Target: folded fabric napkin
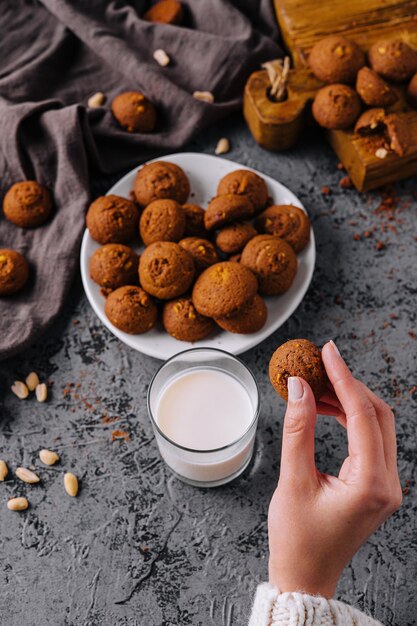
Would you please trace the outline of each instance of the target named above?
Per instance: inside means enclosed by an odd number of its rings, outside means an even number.
[[[186,18],[183,26],[155,24],[140,19],[150,4],[144,1],[96,0],[3,0],[0,4],[0,137],[0,201],[11,184],[20,180],[35,179],[53,192],[55,204],[53,217],[42,227],[32,230],[19,229],[0,216],[0,248],[13,248],[23,253],[31,265],[31,283],[17,296],[0,298],[0,360],[21,351],[37,338],[59,314],[78,264],[79,246],[84,226],[84,214],[89,201],[90,180],[96,173],[111,174],[136,165],[150,158],[181,147],[197,132],[240,107],[244,84],[249,74],[263,62],[280,56],[271,0],[183,0]],[[157,130],[152,134],[129,133],[121,129],[111,116],[110,103],[115,94],[129,90],[141,90],[157,106],[159,123]],[[98,90],[105,93],[108,101],[102,109],[87,109],[87,99]],[[164,49],[173,61],[168,67],[160,67],[152,57],[156,49]],[[213,105],[192,98],[194,91],[211,91],[216,98]]]

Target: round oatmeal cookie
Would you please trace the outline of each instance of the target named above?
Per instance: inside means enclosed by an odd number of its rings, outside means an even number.
[[[207,234],[204,224],[204,209],[199,206],[195,204],[183,204],[182,207],[185,214],[186,223],[185,234],[187,237],[192,236],[201,237],[205,237]]]
[[[220,228],[235,221],[244,220],[253,217],[254,213],[254,207],[249,198],[243,195],[232,194],[218,195],[210,202],[205,213],[204,218],[205,228],[209,231]]]
[[[177,242],[183,237],[186,224],[186,219],[185,214],[182,208],[175,200],[165,199],[152,201],[144,210],[140,218],[139,227],[141,237],[145,245],[149,245],[158,241],[170,241]]]
[[[86,224],[92,238],[100,244],[113,243],[126,243],[135,238],[138,234],[139,213],[135,203],[125,198],[114,195],[106,195],[98,198],[89,206],[86,217]]]
[[[158,161],[146,164],[138,171],[135,178],[134,185],[134,192],[136,199],[140,206],[145,207],[156,199],[170,199],[175,200],[181,205],[187,202],[190,191],[190,184],[188,178],[184,172],[180,167],[173,163],[162,161]]]
[[[268,189],[264,180],[257,174],[249,170],[234,170],[222,178],[218,184],[217,193],[219,195],[233,194],[237,195],[246,196],[253,204],[255,213],[261,211],[266,205],[268,201]]]
[[[308,60],[308,64],[315,75],[318,79],[326,83],[339,83],[354,84],[357,72],[365,65],[365,54],[356,43],[340,35],[329,35],[316,43],[311,50]]]
[[[273,235],[285,240],[290,244],[296,253],[301,252],[310,240],[310,222],[306,213],[301,209],[293,205],[272,205],[260,214],[255,222],[256,229],[261,233]]]
[[[135,285],[138,281],[138,255],[130,248],[121,244],[106,244],[94,251],[90,261],[90,275],[93,281],[102,287],[108,289],[114,289],[126,285]]]
[[[330,129],[345,129],[354,125],[360,113],[361,109],[360,101],[358,95],[351,87],[341,84],[333,84],[322,88],[318,91],[315,97],[312,108],[312,112],[315,119],[320,126]]]
[[[119,94],[112,101],[111,109],[114,117],[122,128],[130,132],[150,133],[154,130],[157,120],[156,111],[154,105],[140,92],[131,91]]]
[[[3,211],[6,218],[15,225],[24,228],[35,228],[45,223],[50,215],[53,207],[52,198],[47,188],[35,181],[21,181],[12,185],[4,196],[3,205]]]
[[[381,40],[370,47],[368,54],[368,60],[372,69],[386,79],[395,82],[403,82],[408,80],[417,70],[417,52],[407,44],[400,40]]]
[[[282,294],[291,287],[297,271],[297,258],[293,249],[287,242],[274,236],[266,235],[258,235],[249,241],[242,253],[240,264],[248,268],[254,273],[258,280],[259,288],[259,293],[270,296]]]
[[[191,297],[182,297],[168,302],[164,305],[163,314],[163,324],[166,331],[177,340],[193,342],[201,340],[208,336],[214,330],[215,325],[213,320],[197,312],[192,301]]]
[[[320,350],[316,345],[305,339],[295,339],[286,342],[277,349],[272,356],[269,366],[269,374],[271,383],[276,391],[284,400],[288,400],[287,381],[289,377],[301,377],[309,384],[317,401],[322,397],[326,389],[328,383],[328,379],[322,359]]]
[[[227,317],[215,318],[215,321],[222,329],[232,333],[241,334],[251,334],[257,332],[265,325],[267,318],[267,307],[262,297],[257,294],[257,295],[245,305],[235,314]]]
[[[258,285],[255,275],[247,268],[237,263],[225,261],[211,266],[200,275],[195,284],[192,295],[194,306],[200,314],[213,318],[227,316],[237,312],[250,300],[256,295]]]
[[[5,296],[12,295],[22,290],[27,282],[29,275],[29,267],[28,263],[23,255],[15,250],[7,249],[0,249],[0,296]]]
[[[398,96],[395,90],[380,76],[373,70],[365,66],[358,71],[356,82],[356,90],[362,100],[367,106],[374,107],[387,107],[398,101]]]
[[[105,303],[105,313],[110,322],[119,329],[130,334],[142,334],[154,327],[157,319],[157,309],[156,305],[151,298],[141,287],[126,285],[118,288],[110,293]]]
[[[209,241],[205,239],[197,237],[188,237],[179,241],[179,245],[191,255],[194,261],[197,275],[199,274],[210,266],[220,261],[219,256],[213,244]]]
[[[144,251],[140,259],[139,266],[139,277],[140,283],[145,290],[153,296],[163,300],[175,298],[182,295],[190,289],[195,275],[194,261],[190,254],[176,243],[172,242],[157,242],[148,246]]]
[[[237,222],[224,227],[216,234],[216,244],[219,249],[226,254],[234,254],[238,253],[243,249],[250,239],[258,234],[256,229],[249,222]]]

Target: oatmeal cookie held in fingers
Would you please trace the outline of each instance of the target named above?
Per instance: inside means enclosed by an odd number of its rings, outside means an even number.
[[[287,381],[289,377],[297,376],[302,378],[308,382],[317,402],[325,391],[328,383],[328,379],[322,359],[320,349],[313,343],[305,339],[295,339],[286,342],[275,351],[270,361],[269,368],[269,374],[271,383],[276,391],[284,400],[288,399]]]

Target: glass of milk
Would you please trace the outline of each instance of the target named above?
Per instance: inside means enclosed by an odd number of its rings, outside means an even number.
[[[259,409],[259,394],[256,381],[252,373],[240,359],[224,351],[210,348],[196,348],[181,352],[164,363],[153,377],[148,392],[148,410],[161,456],[175,475],[185,482],[196,486],[213,487],[227,483],[242,473],[249,463],[253,452]]]

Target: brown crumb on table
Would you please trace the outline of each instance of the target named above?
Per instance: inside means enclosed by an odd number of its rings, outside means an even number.
[[[376,243],[375,247],[378,251],[382,250],[387,247],[386,246],[382,241],[378,240]]]
[[[411,395],[413,395],[416,391],[417,393],[417,385],[414,385],[414,386],[410,388],[409,393]]]
[[[353,184],[351,179],[350,176],[345,176],[339,181],[339,185],[342,189],[343,188],[349,189],[353,187]]]
[[[417,338],[417,334],[413,331],[408,331],[408,335],[414,340],[416,340]]]
[[[410,491],[410,482],[409,480],[405,480],[405,485],[403,489],[402,487],[402,492],[404,495],[408,495]]]
[[[392,319],[395,320],[399,318],[399,317],[396,313],[392,313],[388,316]]]
[[[321,193],[324,195],[331,195],[332,192],[331,191],[330,187],[327,186],[323,186],[321,190]]]
[[[337,164],[337,168],[340,172],[340,170],[344,170],[345,169],[343,164],[344,163],[340,162]]]
[[[117,429],[113,431],[112,430],[111,437],[112,441],[121,440],[125,442],[130,440],[130,435],[128,432],[121,430]]]
[[[101,419],[102,423],[107,424],[116,422],[120,420],[120,416],[117,416],[111,417],[107,415],[103,415]]]
[[[358,233],[357,233],[353,235],[353,240],[357,241],[361,241],[361,235]]]

